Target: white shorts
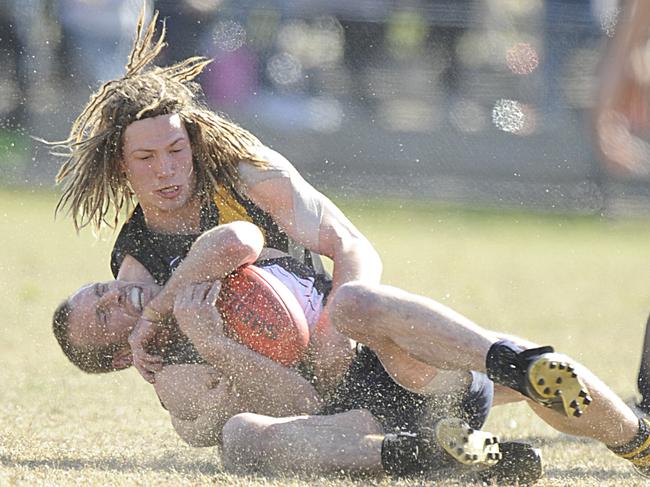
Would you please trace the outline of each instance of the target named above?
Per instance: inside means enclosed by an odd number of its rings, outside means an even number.
[[[260,266],[282,282],[292,293],[297,299],[304,312],[310,332],[314,329],[318,321],[323,308],[325,295],[315,287],[316,278],[299,276],[286,269],[278,263],[261,264]]]

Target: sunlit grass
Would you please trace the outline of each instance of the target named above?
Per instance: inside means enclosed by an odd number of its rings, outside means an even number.
[[[110,277],[109,254],[114,234],[97,241],[88,230],[76,236],[70,219],[52,217],[56,198],[52,194],[1,190],[0,227],[2,247],[0,258],[0,390],[0,485],[245,485],[366,485],[370,482],[341,479],[254,479],[229,476],[222,472],[217,448],[193,449],[183,444],[172,431],[169,420],[150,387],[132,370],[104,376],[86,376],[67,363],[50,334],[51,313],[59,302],[83,283]],[[600,218],[467,210],[418,204],[407,209],[394,202],[337,201],[377,247],[384,260],[384,281],[438,299],[487,327],[523,335],[535,341],[551,344],[583,361],[625,398],[632,397],[644,322],[650,309],[650,221],[646,219],[610,220]],[[496,409],[487,426],[507,438],[527,438],[543,447],[548,474],[542,485],[644,485],[640,478],[599,444],[559,435],[532,416],[524,405]],[[375,485],[394,485],[391,480],[378,480]],[[421,481],[412,480],[397,485],[421,485]]]

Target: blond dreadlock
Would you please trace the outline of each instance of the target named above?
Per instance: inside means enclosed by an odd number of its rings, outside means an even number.
[[[238,181],[237,163],[242,160],[248,160],[257,165],[264,166],[264,162],[255,156],[255,148],[261,144],[254,135],[205,107],[197,98],[202,96],[201,88],[194,80],[212,60],[196,56],[167,67],[159,67],[151,64],[165,46],[165,26],[164,21],[159,38],[155,39],[158,11],[154,14],[148,25],[144,28],[145,10],[143,5],[137,25],[135,38],[123,78],[106,82],[90,99],[88,103],[72,125],[68,138],[62,141],[47,143],[55,148],[52,153],[66,158],[56,177],[57,184],[64,183],[64,189],[56,208],[56,214],[65,207],[72,216],[77,231],[90,224],[97,230],[104,224],[116,228],[122,209],[128,210],[135,204],[134,195],[121,168],[123,136],[129,124],[140,119],[178,113],[190,137],[197,180],[197,189],[202,197],[207,198],[214,194],[217,180],[235,188]],[[115,214],[112,223],[106,217],[111,213]]]

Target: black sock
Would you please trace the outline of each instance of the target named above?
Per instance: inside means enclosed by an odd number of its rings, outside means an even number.
[[[492,345],[489,350],[486,357],[486,375],[496,383],[497,383],[526,394],[525,385],[525,376],[528,365],[527,360],[530,356],[534,356],[554,352],[553,347],[547,346],[526,350],[513,342],[508,340],[500,340]]]
[[[472,382],[463,396],[460,406],[459,418],[465,420],[472,429],[481,429],[486,421],[492,406],[494,395],[494,383],[484,374],[472,371]]]
[[[400,432],[393,434],[386,434],[382,443],[382,465],[386,473],[393,476],[409,476],[426,474],[453,465],[456,461],[444,451],[437,443],[433,429],[423,427],[418,429],[418,433]]]
[[[633,463],[643,465],[650,466],[650,421],[639,417],[639,429],[636,435],[631,441],[624,445],[617,447],[609,447],[610,450],[619,456],[625,458]]]
[[[381,458],[381,462],[385,472],[390,475],[395,476],[402,476],[413,475],[421,471],[419,460],[420,453],[416,435],[412,433],[404,432],[400,432],[393,434],[386,434],[382,443]]]

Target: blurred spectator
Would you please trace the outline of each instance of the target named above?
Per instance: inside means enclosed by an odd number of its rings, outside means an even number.
[[[650,127],[649,102],[650,69],[648,44],[650,39],[648,28],[650,24],[650,0],[626,0],[614,36],[603,59],[597,104],[594,111],[594,122],[597,147],[601,154],[608,172],[619,177],[635,177],[650,174],[650,150],[647,143],[642,139]]]
[[[107,80],[117,78],[123,74],[138,14],[145,0],[59,0],[59,16],[62,33],[62,54],[67,63],[71,64],[70,72],[80,73],[80,77],[77,81],[82,86],[95,86]]]
[[[594,15],[594,7],[591,0],[545,0],[544,5],[544,73],[545,93],[544,106],[547,118],[547,126],[558,126],[557,117],[567,114],[571,110],[579,107],[574,106],[566,96],[568,72],[573,56],[578,56],[582,50],[595,48],[599,44],[602,34],[598,22]]]
[[[204,33],[211,25],[223,0],[154,0],[154,8],[158,10],[161,19],[169,19],[166,25],[167,31],[166,37],[168,45],[162,54],[163,64],[171,64],[191,56],[201,55],[202,51],[198,48]]]
[[[18,32],[11,2],[1,2],[0,7],[0,64],[3,68],[0,72],[0,118],[4,119],[3,128],[10,128],[5,125],[16,127],[26,124],[27,118],[27,78],[24,60],[26,53],[25,45]]]

